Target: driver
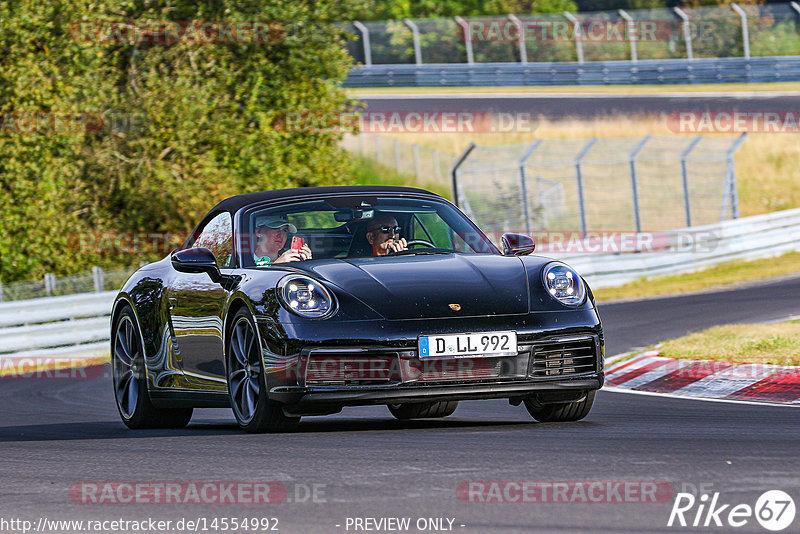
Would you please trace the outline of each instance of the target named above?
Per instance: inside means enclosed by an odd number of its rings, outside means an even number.
[[[307,260],[312,259],[311,249],[305,243],[299,250],[289,249],[280,254],[280,251],[284,248],[289,233],[297,233],[297,228],[289,222],[286,215],[264,215],[256,218],[255,225],[255,234],[257,241],[257,246],[253,253],[256,266],[266,266],[273,264]]]
[[[367,225],[366,239],[372,247],[374,256],[383,256],[390,252],[398,252],[407,250],[407,241],[400,237],[401,228],[394,217],[388,214],[379,214],[377,212]]]

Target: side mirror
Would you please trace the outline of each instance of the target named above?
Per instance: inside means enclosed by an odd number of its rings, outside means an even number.
[[[503,246],[503,254],[508,256],[515,255],[515,256],[531,254],[535,248],[535,243],[533,238],[527,235],[510,233],[504,233],[501,238]]]
[[[208,248],[191,248],[177,251],[171,255],[171,261],[172,265],[178,272],[189,273],[208,273],[212,281],[219,282],[222,278],[215,256]]]

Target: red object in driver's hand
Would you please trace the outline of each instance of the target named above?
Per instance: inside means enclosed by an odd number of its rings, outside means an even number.
[[[299,250],[303,247],[304,243],[304,239],[296,236],[292,237],[291,248],[293,250]]]

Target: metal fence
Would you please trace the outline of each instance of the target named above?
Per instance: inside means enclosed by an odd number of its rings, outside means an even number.
[[[343,137],[342,146],[349,151],[359,155],[373,160],[380,164],[393,169],[399,174],[415,178],[418,183],[425,184],[433,183],[442,186],[449,186],[451,169],[459,154],[450,153],[422,145],[408,142],[395,138],[372,133],[362,133],[358,135],[347,135]]]
[[[791,2],[759,5],[672,8],[522,15],[510,15],[503,17],[461,17],[394,21],[354,22],[346,25],[357,39],[348,43],[349,53],[362,65],[400,64],[495,63],[629,61],[648,60],[742,57],[743,58],[800,55],[800,3]]]
[[[135,269],[131,268],[125,269],[105,270],[95,266],[90,273],[67,276],[57,276],[53,274],[45,274],[41,281],[26,281],[3,284],[0,280],[0,302],[32,299],[46,297],[118,290]]]
[[[735,139],[698,136],[693,138],[649,136],[623,139],[595,138],[588,140],[538,140],[527,144],[499,146],[470,145],[453,167],[451,175],[454,198],[461,209],[484,230],[496,232],[513,231],[523,232],[560,230],[599,231],[632,231],[673,229],[713,223],[739,217],[734,154],[746,138],[744,134]]]

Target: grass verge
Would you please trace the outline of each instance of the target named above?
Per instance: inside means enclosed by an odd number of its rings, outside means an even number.
[[[697,272],[638,280],[618,287],[594,289],[595,299],[601,302],[610,300],[686,293],[719,287],[731,284],[796,273],[800,273],[800,252],[791,252],[778,257],[751,261],[740,260],[728,262]]]
[[[466,87],[397,87],[348,89],[348,94],[354,97],[366,95],[395,94],[418,94],[423,95],[481,93],[489,94],[494,93],[553,93],[586,94],[596,93],[611,94],[634,94],[679,93],[710,92],[718,94],[740,92],[771,92],[800,91],[800,82],[779,82],[775,83],[759,83],[747,84],[743,83],[727,84],[634,85],[592,86],[514,86]]]
[[[764,325],[760,324],[728,325],[715,327],[672,340],[664,342],[659,351],[661,356],[679,359],[725,361],[740,363],[773,364],[780,365],[800,365],[800,321]]]

